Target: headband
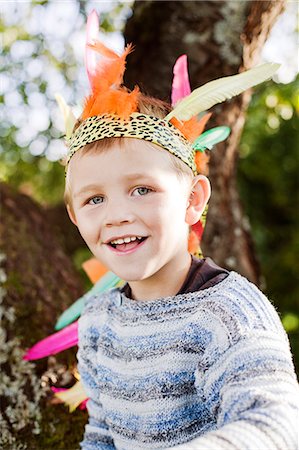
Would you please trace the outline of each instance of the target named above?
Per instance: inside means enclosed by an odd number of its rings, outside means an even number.
[[[90,143],[111,137],[122,137],[135,138],[151,142],[161,147],[182,160],[185,163],[196,173],[197,172],[194,157],[194,151],[191,145],[179,130],[169,122],[159,118],[140,113],[132,113],[127,119],[123,119],[117,116],[109,114],[89,117],[76,129],[71,138],[69,144],[69,150],[66,161],[67,165],[73,155],[81,148]]]

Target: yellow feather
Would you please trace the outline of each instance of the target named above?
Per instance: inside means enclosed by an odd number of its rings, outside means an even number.
[[[76,122],[76,118],[71,110],[71,109],[66,103],[63,97],[59,94],[55,94],[55,98],[63,115],[65,127],[65,131],[66,139],[68,139],[71,137],[74,126]]]
[[[56,391],[55,396],[61,400],[67,405],[69,406],[70,413],[71,412],[73,412],[80,404],[83,400],[84,401],[87,397],[82,384],[79,380],[75,385],[65,391],[57,392]]]
[[[181,100],[171,112],[166,116],[164,120],[169,120],[173,117],[183,121],[187,120],[203,111],[207,110],[216,104],[220,103],[233,97],[254,86],[259,84],[268,79],[277,71],[280,65],[275,63],[267,63],[239,74],[214,80],[196,89],[188,96]]]

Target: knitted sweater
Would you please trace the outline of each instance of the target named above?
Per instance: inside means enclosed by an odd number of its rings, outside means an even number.
[[[117,288],[89,300],[79,321],[79,337],[78,366],[84,388],[90,399],[87,404],[89,419],[81,447],[85,450],[111,449],[126,450],[156,449],[209,450],[297,450],[298,428],[298,386],[295,375],[288,340],[275,309],[258,288],[236,273],[232,272],[224,280],[212,287],[199,291],[148,301],[138,301],[128,298]]]

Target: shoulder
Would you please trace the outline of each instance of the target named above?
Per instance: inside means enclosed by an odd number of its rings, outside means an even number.
[[[209,340],[199,366],[205,370],[216,362],[221,360],[225,366],[225,358],[241,355],[239,360],[244,362],[244,358],[251,358],[251,355],[263,355],[264,360],[270,357],[273,359],[275,355],[279,355],[280,360],[286,361],[287,367],[292,367],[289,341],[278,314],[272,304],[262,292],[252,283],[242,276],[231,271],[227,278],[213,287],[205,290],[204,296],[200,297],[200,292],[195,293],[198,297],[198,317],[201,321],[201,326],[204,330]]]
[[[263,330],[268,331],[286,336],[278,314],[273,305],[258,287],[236,272],[230,272],[229,276],[213,287],[205,290],[204,302],[199,302],[199,304],[204,304],[207,312],[215,319],[221,322],[231,336],[237,339],[256,330]]]

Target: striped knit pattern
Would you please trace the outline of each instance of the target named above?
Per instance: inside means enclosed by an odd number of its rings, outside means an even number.
[[[90,399],[88,403],[89,419],[81,447],[85,450],[111,449],[126,450],[156,449],[207,450],[297,450],[298,431],[298,388],[287,337],[274,307],[256,287],[238,274],[231,272],[227,278],[215,286],[201,291],[148,301],[135,301],[125,297],[117,288],[94,298],[88,302],[79,321],[79,338],[78,365],[84,387]]]

